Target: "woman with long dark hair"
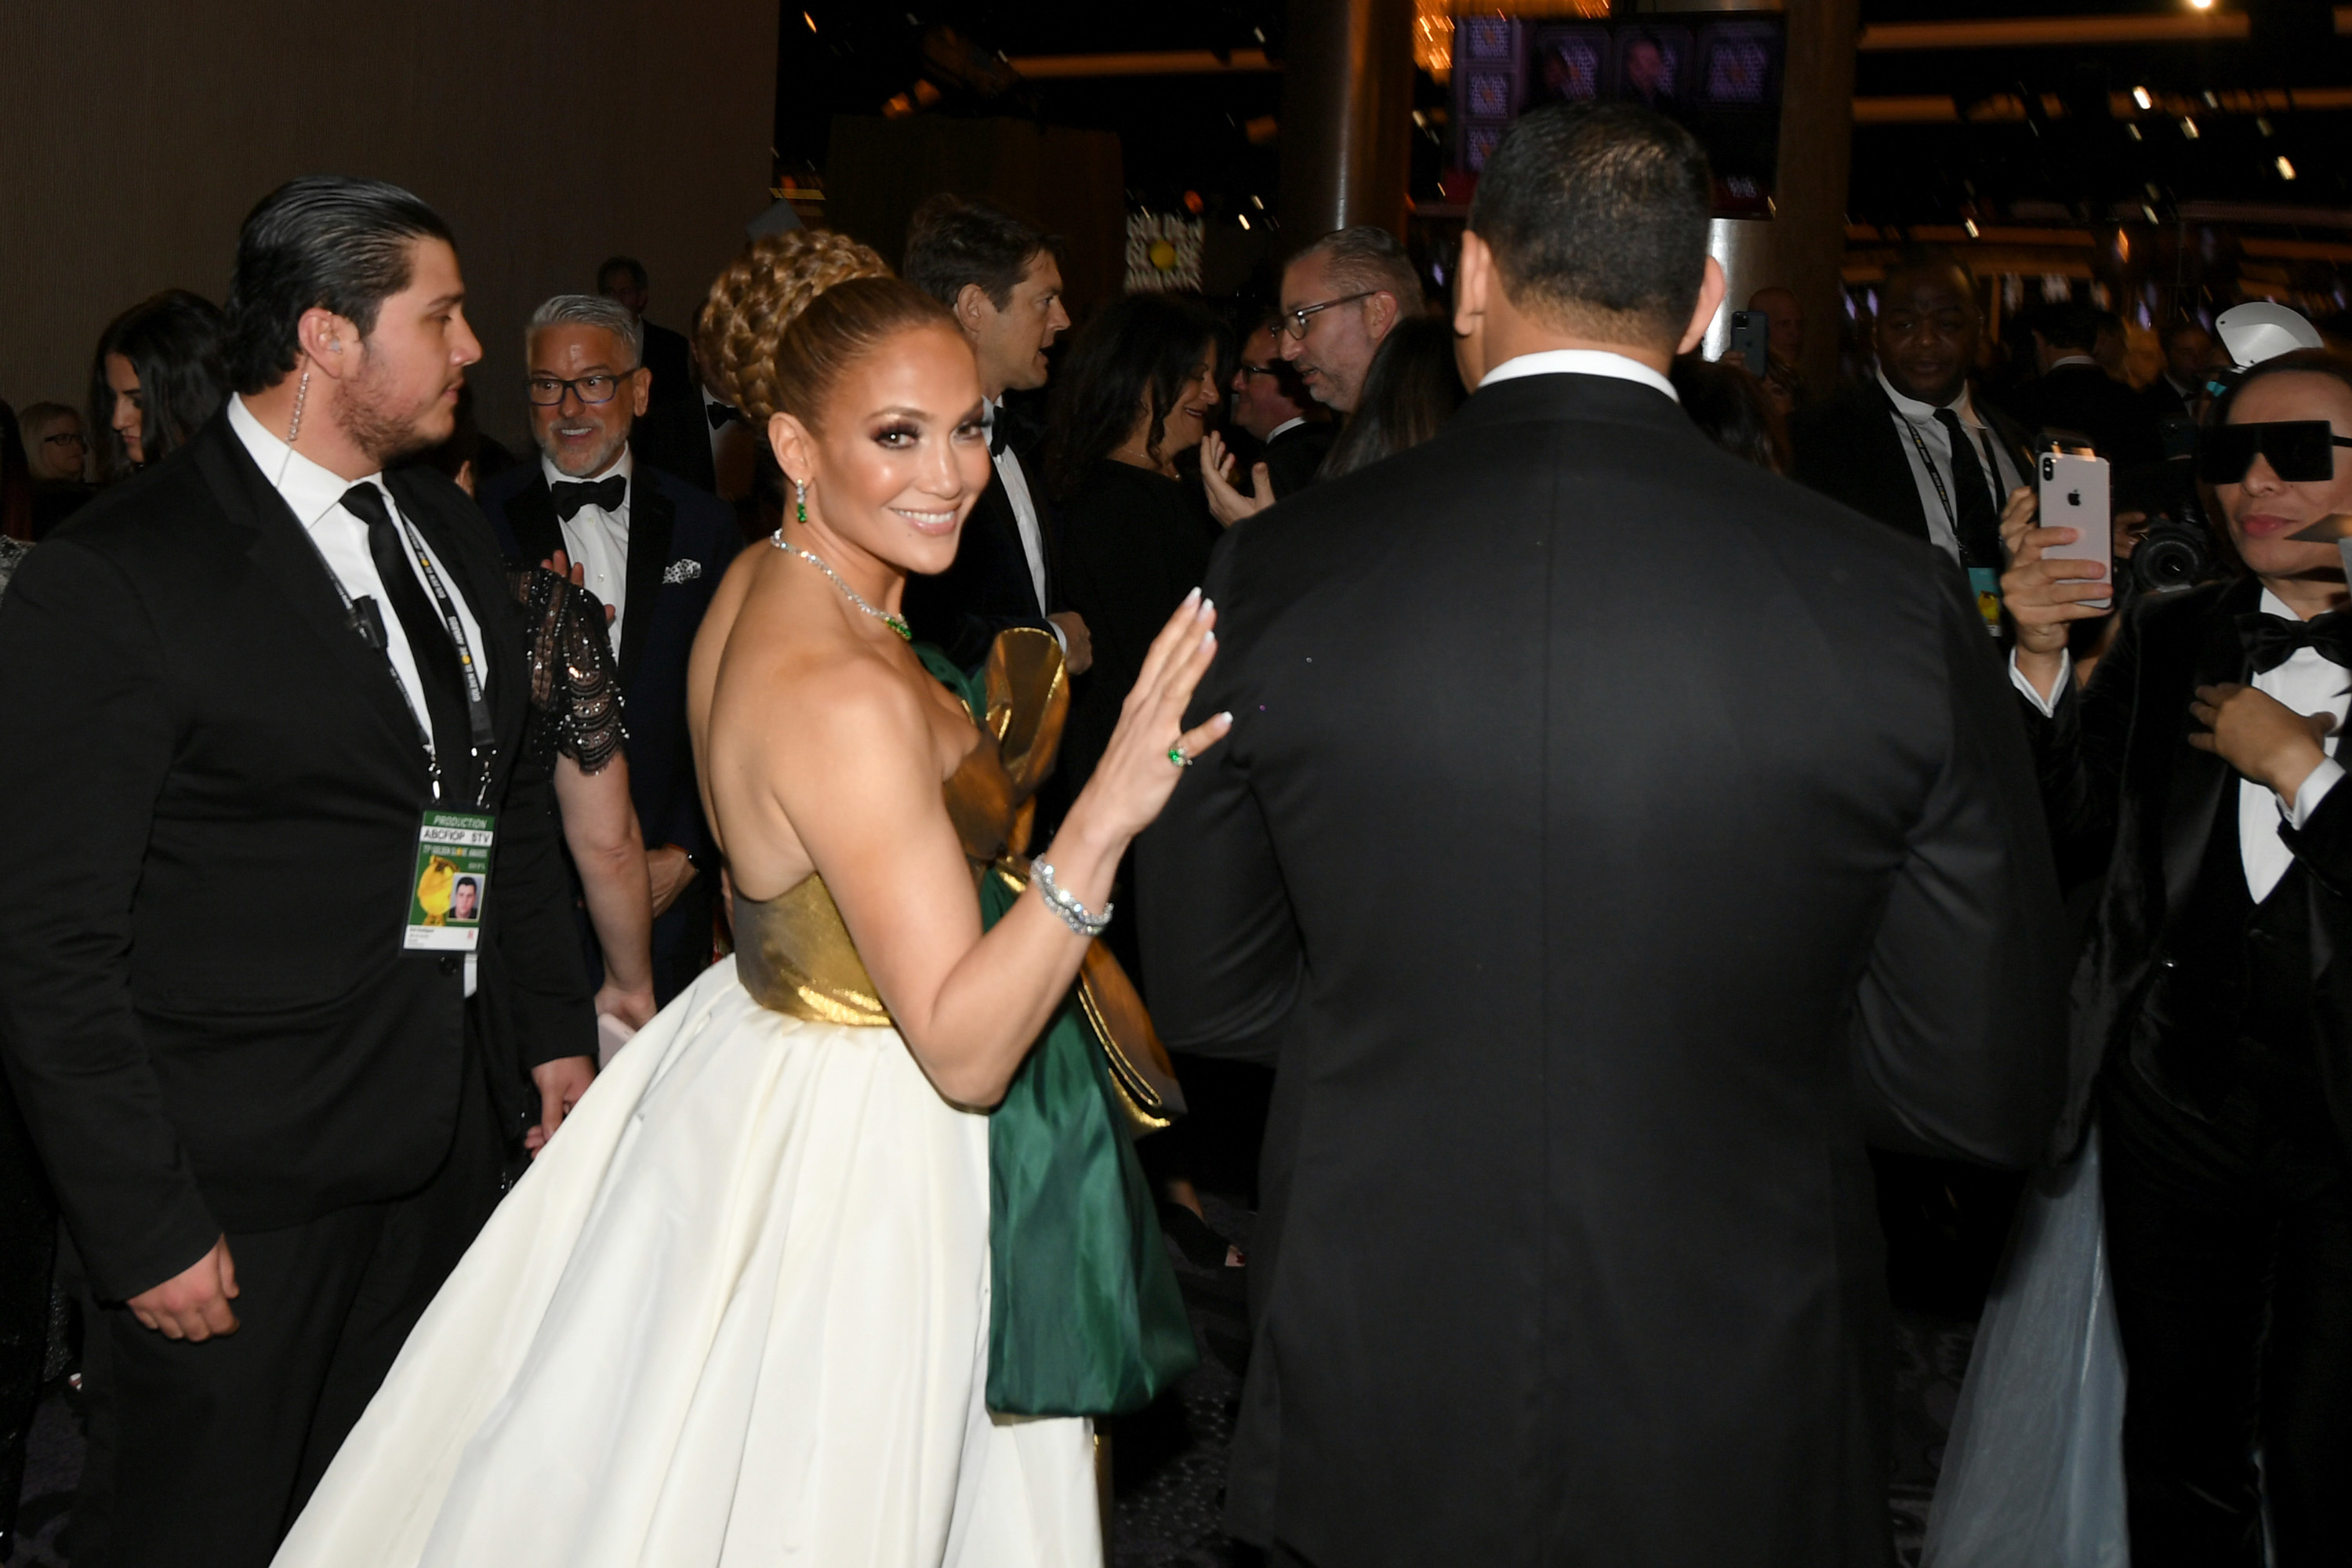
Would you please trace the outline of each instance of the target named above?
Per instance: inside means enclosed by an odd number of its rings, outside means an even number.
[[[1371,362],[1356,405],[1318,473],[1320,479],[1337,478],[1414,447],[1434,437],[1466,398],[1454,359],[1454,333],[1450,321],[1418,315],[1400,321],[1381,342]]]
[[[226,318],[214,303],[184,289],[168,289],[128,309],[108,325],[98,344],[91,371],[89,425],[97,436],[100,478],[109,482],[160,461],[186,442],[218,411],[228,391],[224,357]]]
[[[1079,331],[1055,380],[1048,423],[1045,473],[1056,509],[1057,574],[1067,607],[1085,618],[1093,646],[1093,671],[1075,694],[1062,754],[1061,773],[1073,792],[1084,784],[1118,723],[1121,700],[1140,672],[1151,641],[1185,595],[1199,584],[1219,531],[1195,479],[1179,476],[1177,458],[1199,447],[1209,414],[1221,402],[1224,327],[1206,308],[1188,300],[1147,293],[1124,298],[1107,306]]]

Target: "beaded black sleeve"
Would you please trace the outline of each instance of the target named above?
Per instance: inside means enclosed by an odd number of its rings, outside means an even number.
[[[572,758],[583,773],[597,773],[610,762],[625,740],[623,695],[607,634],[604,605],[593,594],[541,566],[509,574],[510,586],[522,610],[530,680],[530,714],[523,747],[541,762],[551,762],[553,752]]]

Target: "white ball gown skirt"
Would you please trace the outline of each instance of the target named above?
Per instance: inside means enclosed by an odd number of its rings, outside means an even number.
[[[1089,1421],[994,1418],[985,1410],[989,1267],[989,1122],[942,1101],[894,1030],[808,1022],[761,1008],[738,983],[731,957],[708,972],[614,1058],[446,1281],[276,1558],[277,1568],[552,1568],[950,1565],[960,1568],[1092,1568],[1103,1561]]]

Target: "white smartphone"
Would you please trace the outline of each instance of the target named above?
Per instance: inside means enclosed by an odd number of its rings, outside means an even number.
[[[2074,542],[2049,546],[2044,557],[2095,561],[2112,569],[2112,529],[2110,467],[2105,459],[2083,452],[2045,452],[2038,458],[2039,500],[2038,526],[2071,528],[2078,534]]]

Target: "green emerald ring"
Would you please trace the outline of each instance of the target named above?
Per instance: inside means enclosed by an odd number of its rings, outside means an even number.
[[[1180,743],[1170,747],[1166,754],[1171,764],[1180,769],[1191,767],[1193,760],[1184,752]]]

